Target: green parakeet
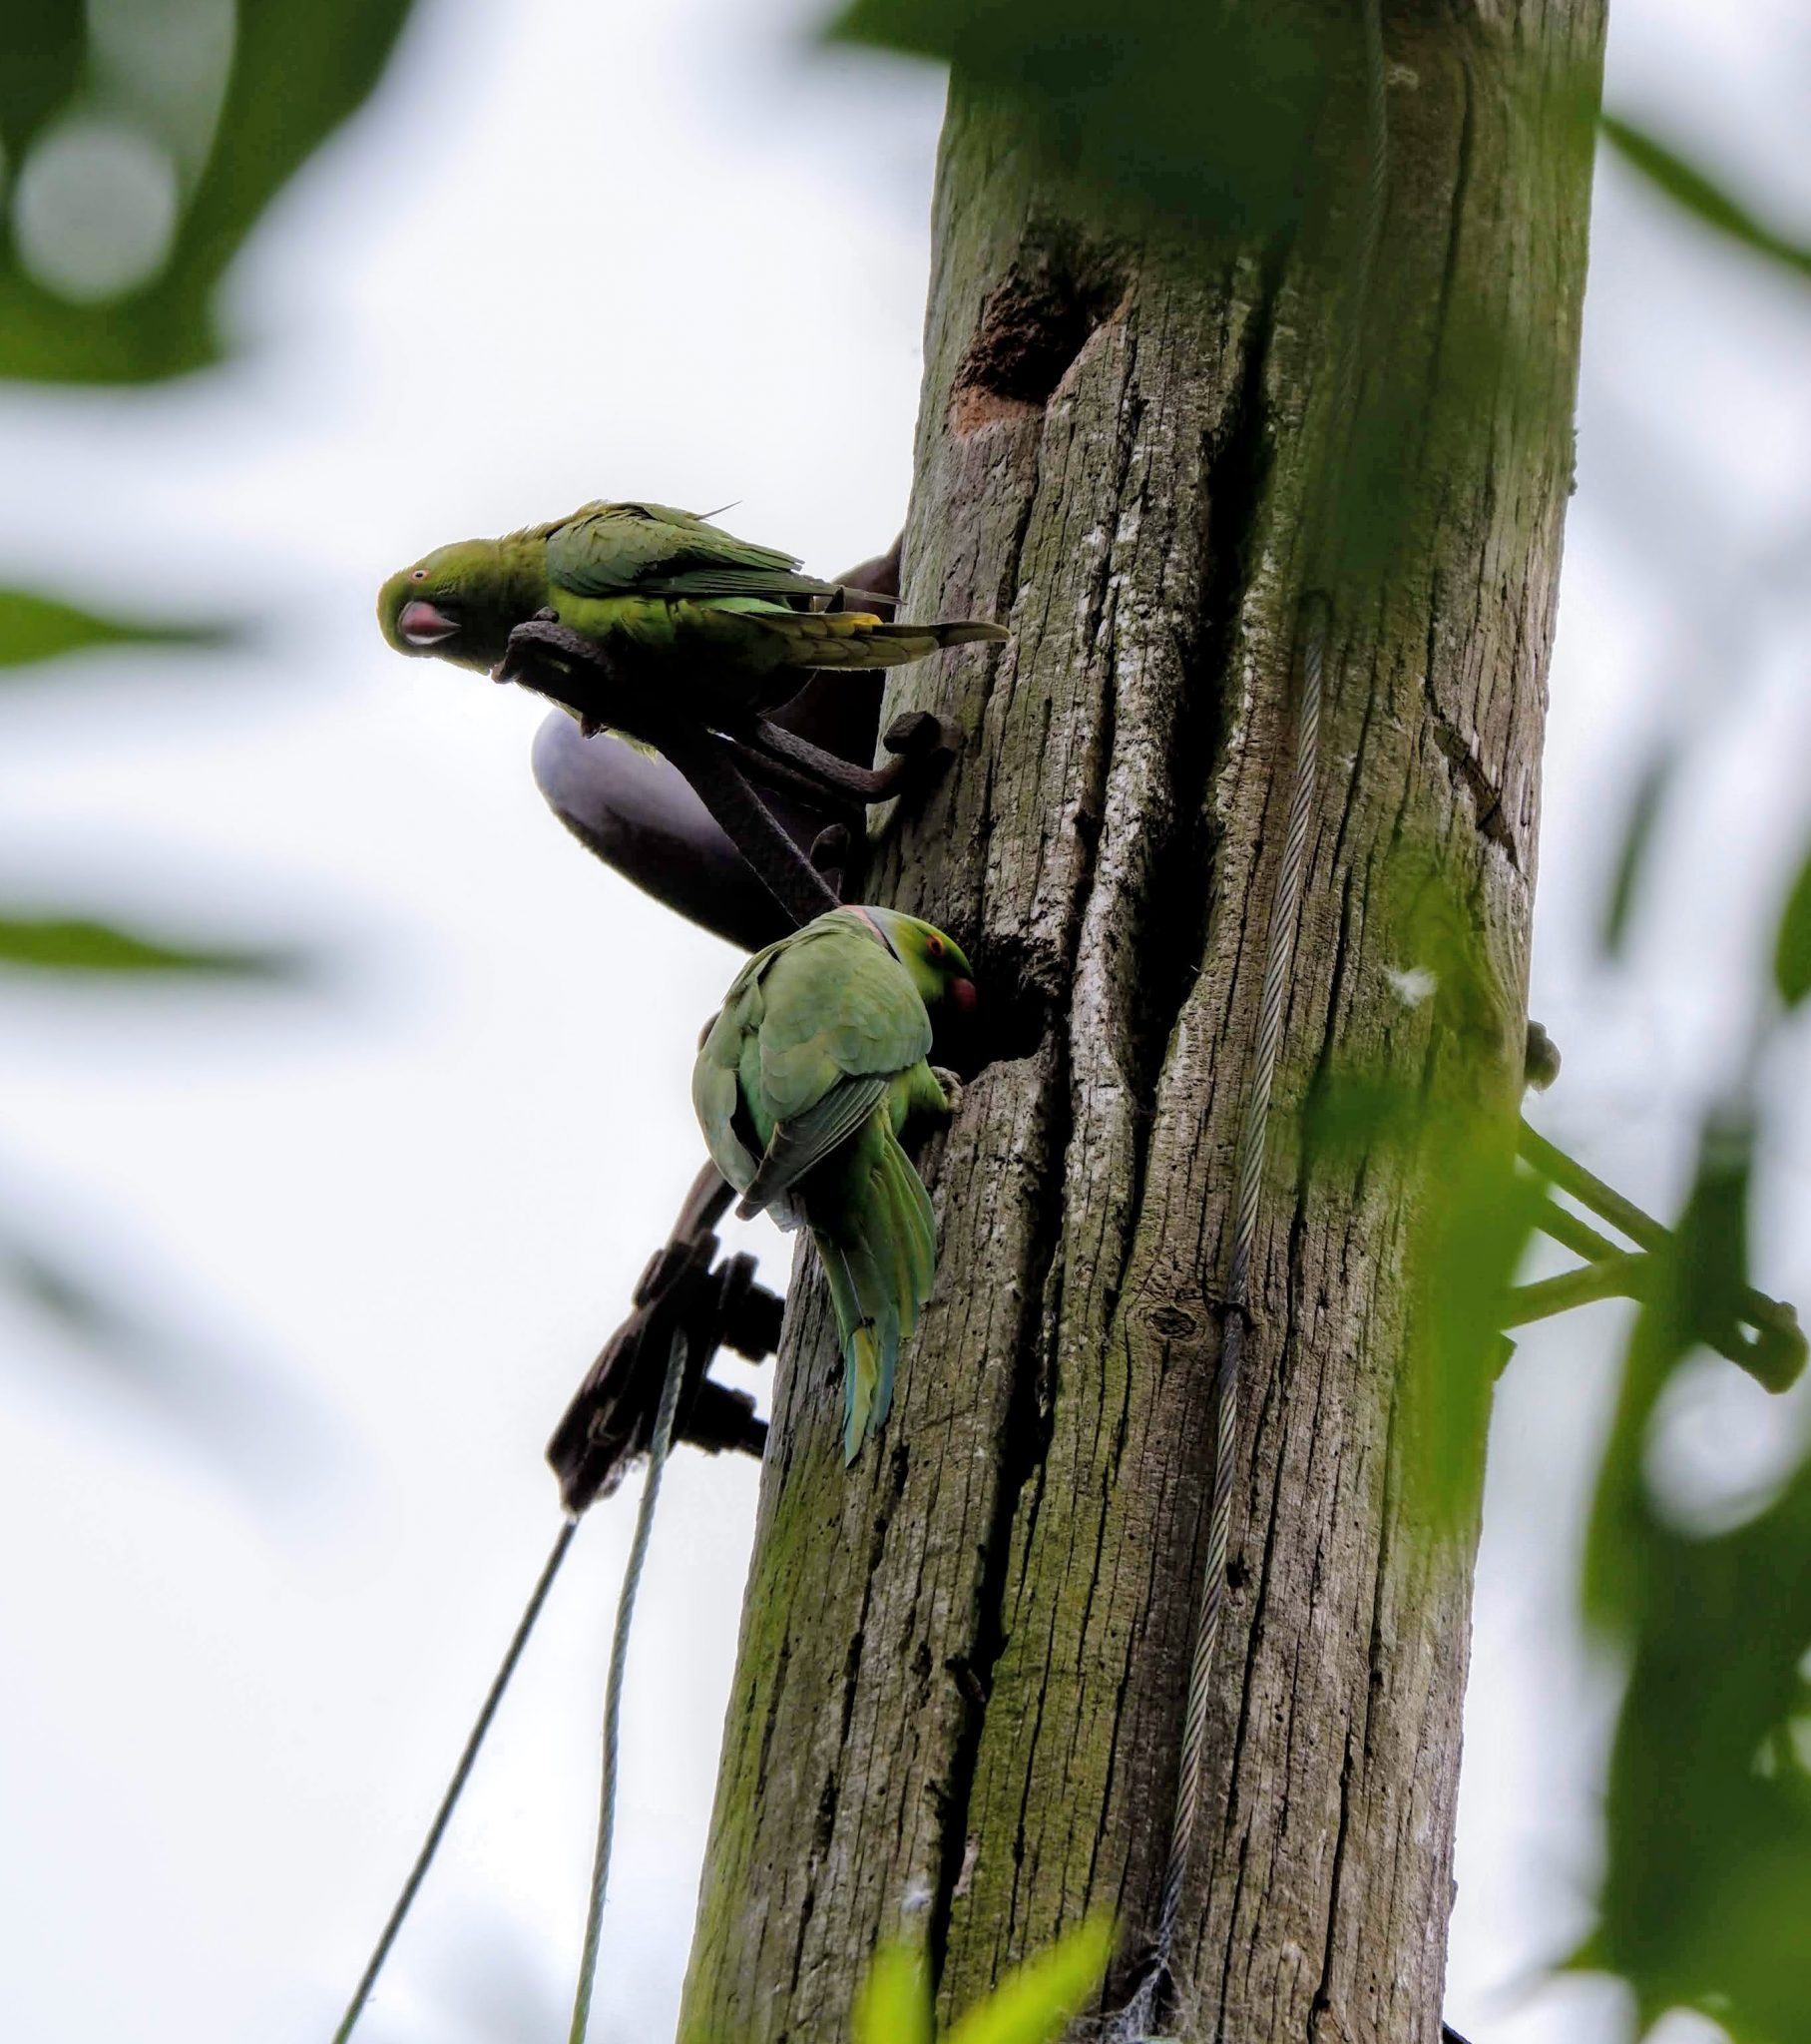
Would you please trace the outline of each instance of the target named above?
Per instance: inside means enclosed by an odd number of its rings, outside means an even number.
[[[928,1063],[934,1009],[972,1009],[976,994],[967,960],[954,942],[924,921],[883,908],[851,905],[826,914],[754,956],[738,975],[702,1039],[693,1077],[693,1101],[712,1159],[741,1197],[739,1214],[768,1211],[785,1227],[807,1226],[827,1278],[844,1356],[844,1458],[851,1461],[888,1415],[901,1342],[912,1333],[935,1277],[935,1231],[929,1196],[899,1141],[909,1119],[949,1113],[944,1082]]]
[[[389,578],[379,594],[378,617],[387,642],[405,655],[430,655],[487,673],[503,662],[512,630],[545,608],[625,665],[660,681],[685,669],[728,688],[732,707],[769,708],[796,693],[808,669],[883,668],[923,658],[941,647],[1008,637],[998,625],[971,621],[925,624],[887,623],[869,612],[811,610],[812,600],[835,595],[835,586],[801,574],[792,555],[741,541],[693,514],[657,504],[599,502],[565,517],[492,540],[455,541]]]

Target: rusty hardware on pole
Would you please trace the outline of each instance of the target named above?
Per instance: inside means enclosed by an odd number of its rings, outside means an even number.
[[[778,1346],[785,1301],[755,1280],[755,1259],[739,1254],[719,1263],[715,1226],[728,1206],[732,1191],[710,1165],[694,1180],[669,1242],[655,1254],[635,1288],[631,1313],[605,1344],[548,1444],[547,1458],[560,1484],[563,1507],[575,1516],[617,1488],[628,1468],[650,1446],[675,1333],[686,1336],[686,1359],[674,1436],[710,1453],[739,1451],[761,1456],[768,1425],[755,1416],[753,1397],[712,1380],[706,1370],[720,1346],[759,1362]]]

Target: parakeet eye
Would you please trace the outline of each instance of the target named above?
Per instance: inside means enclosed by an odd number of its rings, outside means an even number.
[[[412,572],[410,579],[415,582],[421,582],[425,580],[427,571],[423,568],[418,568]]]
[[[944,953],[944,946],[941,938],[933,934],[926,939],[925,946],[925,954],[927,958],[934,961],[940,959]]]

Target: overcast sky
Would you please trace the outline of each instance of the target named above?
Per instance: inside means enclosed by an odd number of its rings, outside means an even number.
[[[299,994],[2,992],[0,1207],[107,1276],[163,1344],[155,1393],[0,1299],[0,2033],[36,2044],[321,2044],[382,1917],[558,1519],[540,1448],[697,1165],[686,1087],[696,1033],[736,962],[588,859],[549,818],[526,771],[534,703],[384,650],[370,616],[380,576],[430,545],[617,494],[735,509],[733,527],[832,571],[888,543],[907,498],[940,79],[916,68],[797,56],[803,4],[423,0],[383,93],[280,202],[232,281],[238,363],[160,397],[0,391],[11,486],[0,506],[0,577],[248,620],[251,649],[195,662],[118,659],[7,684],[0,769],[0,869],[8,898],[114,909],[187,934],[293,938],[326,960]],[[1675,1199],[1696,1116],[1745,1026],[1757,947],[1808,819],[1804,540],[1811,527],[1807,296],[1674,218],[1605,164],[1594,223],[1581,433],[1553,689],[1533,1001],[1568,1060],[1541,1124],[1650,1207]],[[1571,1615],[1580,1518],[1617,1321],[1606,1308],[1526,1338],[1501,1397],[1481,1562],[1449,2012],[1476,2044],[1609,2044],[1620,2003],[1599,1984],[1529,1988],[1584,1924],[1607,1688],[1578,1651]],[[372,2044],[523,2044],[561,2034],[581,1927],[609,1609],[631,1526],[633,1491],[592,1515],[364,2033]],[[625,1795],[599,2005],[603,2037],[667,2035],[684,1963],[755,1493],[754,1470],[680,1454],[670,1474],[629,1685]],[[1610,98],[1690,145],[1787,222],[1811,218],[1802,124],[1811,30],[1787,0],[1737,11],[1655,0],[1614,23]],[[1768,1406],[1744,1379],[1706,1369],[1655,1452],[1684,1505],[1778,1456],[1805,1404]],[[1698,745],[1624,972],[1598,966],[1593,933],[1628,791],[1650,749],[1672,731]],[[1811,1296],[1811,1126],[1786,1112],[1769,1170],[1760,1281]],[[1806,1096],[1802,1042],[1769,1078],[1785,1102]],[[765,1225],[744,1232],[782,1283],[786,1264]]]

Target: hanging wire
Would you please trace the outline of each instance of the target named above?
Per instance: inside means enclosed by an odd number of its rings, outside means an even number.
[[[620,1594],[606,1690],[599,1818],[590,1889],[587,1922],[568,2044],[585,2044],[590,2018],[615,1830],[621,1704],[632,1624],[686,1365],[687,1345],[683,1331],[675,1331],[628,1561]]]
[[[1316,773],[1327,621],[1324,600],[1309,600],[1301,705],[1295,744],[1294,780],[1286,837],[1267,934],[1257,1049],[1239,1137],[1236,1206],[1220,1352],[1214,1380],[1215,1446],[1207,1556],[1196,1625],[1178,1770],[1178,1785],[1153,1947],[1137,1987],[1115,2027],[1122,2044],[1147,2039],[1169,1976],[1183,1892],[1189,1870],[1200,1797],[1206,1727],[1225,1587],[1237,1440],[1239,1383],[1249,1312],[1250,1271],[1259,1218],[1268,1121],[1294,951],[1295,928]]]
[[[1138,1984],[1112,2028],[1118,2044],[1155,2044],[1150,2031],[1169,1986],[1184,1887],[1190,1870],[1201,1791],[1206,1729],[1227,1574],[1243,1351],[1250,1322],[1250,1277],[1260,1215],[1270,1109],[1295,948],[1296,925],[1318,767],[1319,732],[1331,607],[1323,593],[1309,592],[1301,604],[1301,691],[1294,736],[1293,782],[1286,835],[1267,927],[1256,1049],[1238,1138],[1235,1209],[1221,1344],[1213,1385],[1215,1440],[1206,1562],[1197,1614],[1178,1769],[1178,1783],[1154,1938]],[[1352,287],[1335,374],[1333,429],[1347,435],[1356,414],[1362,358],[1362,321],[1380,241],[1387,184],[1387,98],[1379,0],[1360,0],[1364,56],[1367,174]],[[1336,515],[1346,441],[1343,436],[1320,509],[1323,520]]]
[[[378,1977],[443,1838],[487,1733],[580,1523],[577,1517],[565,1518],[485,1699],[422,1845],[333,2036],[332,2044],[346,2044],[373,1990]]]

